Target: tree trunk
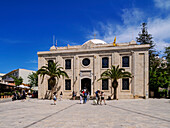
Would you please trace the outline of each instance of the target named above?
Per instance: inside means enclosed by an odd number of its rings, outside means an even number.
[[[117,90],[118,84],[117,80],[115,80],[112,82],[112,86],[114,89],[114,98],[112,99],[117,99]]]
[[[112,99],[117,99],[117,87],[114,87],[114,98]]]
[[[50,99],[53,99],[54,87],[53,87],[51,91]]]
[[[51,85],[51,92],[50,99],[53,99],[53,94],[55,90],[56,80],[55,78],[50,78],[49,81],[50,87]]]

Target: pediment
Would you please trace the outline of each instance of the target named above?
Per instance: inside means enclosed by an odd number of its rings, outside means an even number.
[[[87,42],[86,44],[82,45],[81,49],[90,49],[94,47],[92,46],[96,45],[91,41]]]

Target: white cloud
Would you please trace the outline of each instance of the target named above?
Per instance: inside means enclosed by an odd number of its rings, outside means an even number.
[[[125,24],[135,24],[139,22],[142,22],[140,21],[144,18],[144,14],[140,9],[136,8],[133,8],[129,9],[124,9],[122,10],[123,12],[122,16],[121,16],[124,23]]]
[[[117,43],[125,42],[129,42],[133,39],[135,41],[137,36],[138,38],[138,34],[141,30],[141,23],[146,21],[148,29],[149,34],[152,34],[153,38],[154,41],[156,45],[155,47],[157,51],[162,52],[164,51],[165,47],[169,46],[170,44],[170,14],[167,13],[165,17],[164,15],[164,18],[159,17],[156,15],[149,18],[147,18],[147,11],[146,13],[143,11],[137,8],[133,8],[129,9],[124,9],[122,10],[123,14],[121,16],[123,23],[124,24],[116,24],[116,25],[111,22],[106,23],[106,24],[100,22],[94,27],[96,27],[92,33],[89,34],[91,35],[95,34],[93,33],[95,32],[97,36],[96,37],[105,41],[108,43],[112,43],[116,35],[117,39]],[[155,0],[155,5],[158,7],[164,9],[162,8],[169,9],[170,7],[170,0],[169,1],[167,0]],[[93,36],[89,36],[88,39],[91,38],[95,37]]]
[[[166,48],[169,44],[170,46],[170,23],[169,25],[170,21],[170,17],[169,17],[165,19],[157,18],[153,19],[149,19],[148,22],[148,29],[149,33],[151,33],[153,35],[155,43],[156,43],[156,49],[159,51],[163,51],[165,46]]]
[[[165,19],[157,18],[153,19],[149,19],[148,21],[148,24],[149,32],[153,34],[155,37],[166,40],[169,39],[170,39],[170,17],[169,17]]]
[[[124,24],[122,25],[116,25],[109,22],[106,24],[99,22],[97,25],[97,29],[94,29],[93,32],[90,33],[91,36],[88,36],[88,40],[90,38],[94,38],[93,34],[96,33],[96,37],[105,41],[109,43],[113,42],[113,41],[116,35],[117,41],[118,42],[128,42],[132,40],[132,39],[135,40],[138,33],[140,29],[137,29],[141,26],[139,26],[139,22],[142,23],[142,21],[144,18],[144,14],[141,9],[136,8],[132,8],[130,9],[124,9],[122,10],[123,14],[121,16],[122,19]]]
[[[156,51],[157,49],[162,55],[165,49],[165,47],[170,46],[170,44],[167,42],[161,39],[154,39],[156,46],[155,47]]]
[[[168,9],[166,10],[170,9],[170,0],[154,0],[155,4],[156,7],[162,9]]]
[[[114,25],[110,23],[106,24],[101,24],[100,22],[100,27],[98,28],[101,28],[97,30],[97,29],[90,33],[90,36],[88,36],[88,40],[89,38],[93,38],[95,37],[91,35],[94,33],[96,33],[96,37],[99,39],[101,39],[107,42],[107,43],[111,43],[115,40],[114,39],[116,35],[117,41],[115,41],[119,43],[124,42],[128,42],[132,40],[133,39],[134,41],[136,37],[138,32],[139,32],[139,31],[136,26],[124,26],[116,25],[116,29]]]
[[[136,37],[138,37],[138,33],[142,30],[141,29],[140,23],[136,24],[131,24],[117,25],[109,23],[105,24],[101,23],[98,24],[98,29],[94,29],[96,30],[92,32],[94,33],[94,32],[98,35],[97,38],[101,39],[109,43],[113,42],[113,41],[116,35],[117,41],[117,43],[125,42],[129,42],[133,39],[134,40],[136,40]],[[147,20],[148,26],[147,24],[149,34],[152,34],[154,41],[156,45],[155,47],[157,51],[163,52],[165,47],[168,47],[166,46],[170,45],[170,17],[168,18],[163,19],[161,18],[151,18]],[[129,20],[128,23],[130,23]],[[127,23],[126,20],[125,22]],[[91,35],[90,37],[92,37]]]

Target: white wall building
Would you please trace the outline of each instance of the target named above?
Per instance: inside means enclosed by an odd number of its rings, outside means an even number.
[[[14,70],[6,74],[2,77],[2,81],[4,82],[13,83],[14,82],[13,78],[10,77],[11,75],[17,77],[17,78],[22,77],[23,78],[23,82],[24,84],[28,84],[29,82],[28,83],[29,78],[28,80],[28,75],[32,74],[32,72],[36,72],[35,71],[24,69],[18,69]]]
[[[129,42],[125,43],[119,43],[115,46],[111,43],[107,43],[101,40],[97,39],[93,39],[86,42],[82,45],[72,46],[68,45],[67,47],[59,47],[51,46],[50,51],[38,52],[38,67],[39,69],[43,66],[47,64],[51,61],[58,62],[62,66],[69,76],[69,79],[65,78],[64,79],[60,78],[58,84],[61,88],[58,93],[63,92],[63,98],[71,98],[73,91],[77,92],[77,95],[79,95],[80,90],[86,88],[90,93],[93,97],[95,91],[98,89],[105,92],[108,97],[112,92],[113,94],[113,89],[110,80],[105,80],[97,81],[100,77],[101,73],[108,69],[113,65],[117,66],[118,65],[128,71],[132,73],[133,77],[128,79],[122,79],[118,80],[117,96],[120,100],[120,98],[130,98],[143,97],[148,98],[148,85],[149,75],[148,77],[149,69],[149,60],[148,51],[150,46],[147,44],[139,45],[134,41]],[[39,76],[38,85],[39,89],[38,98],[45,98],[46,94],[49,93],[48,77],[46,75],[44,81],[45,82],[41,83],[41,79]]]

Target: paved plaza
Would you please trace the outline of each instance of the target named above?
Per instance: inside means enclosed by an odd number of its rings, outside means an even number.
[[[57,105],[51,105],[54,101],[50,100],[27,99],[26,101],[2,102],[0,104],[0,128],[48,128],[83,128],[81,127],[88,128],[106,128],[104,127],[113,128],[166,128],[170,127],[170,100],[166,99],[146,99],[148,100],[140,99],[134,99],[111,101],[107,101],[107,105],[92,105],[92,101],[87,102],[87,104],[79,104],[78,100],[72,101],[74,100],[69,100],[57,101]]]

